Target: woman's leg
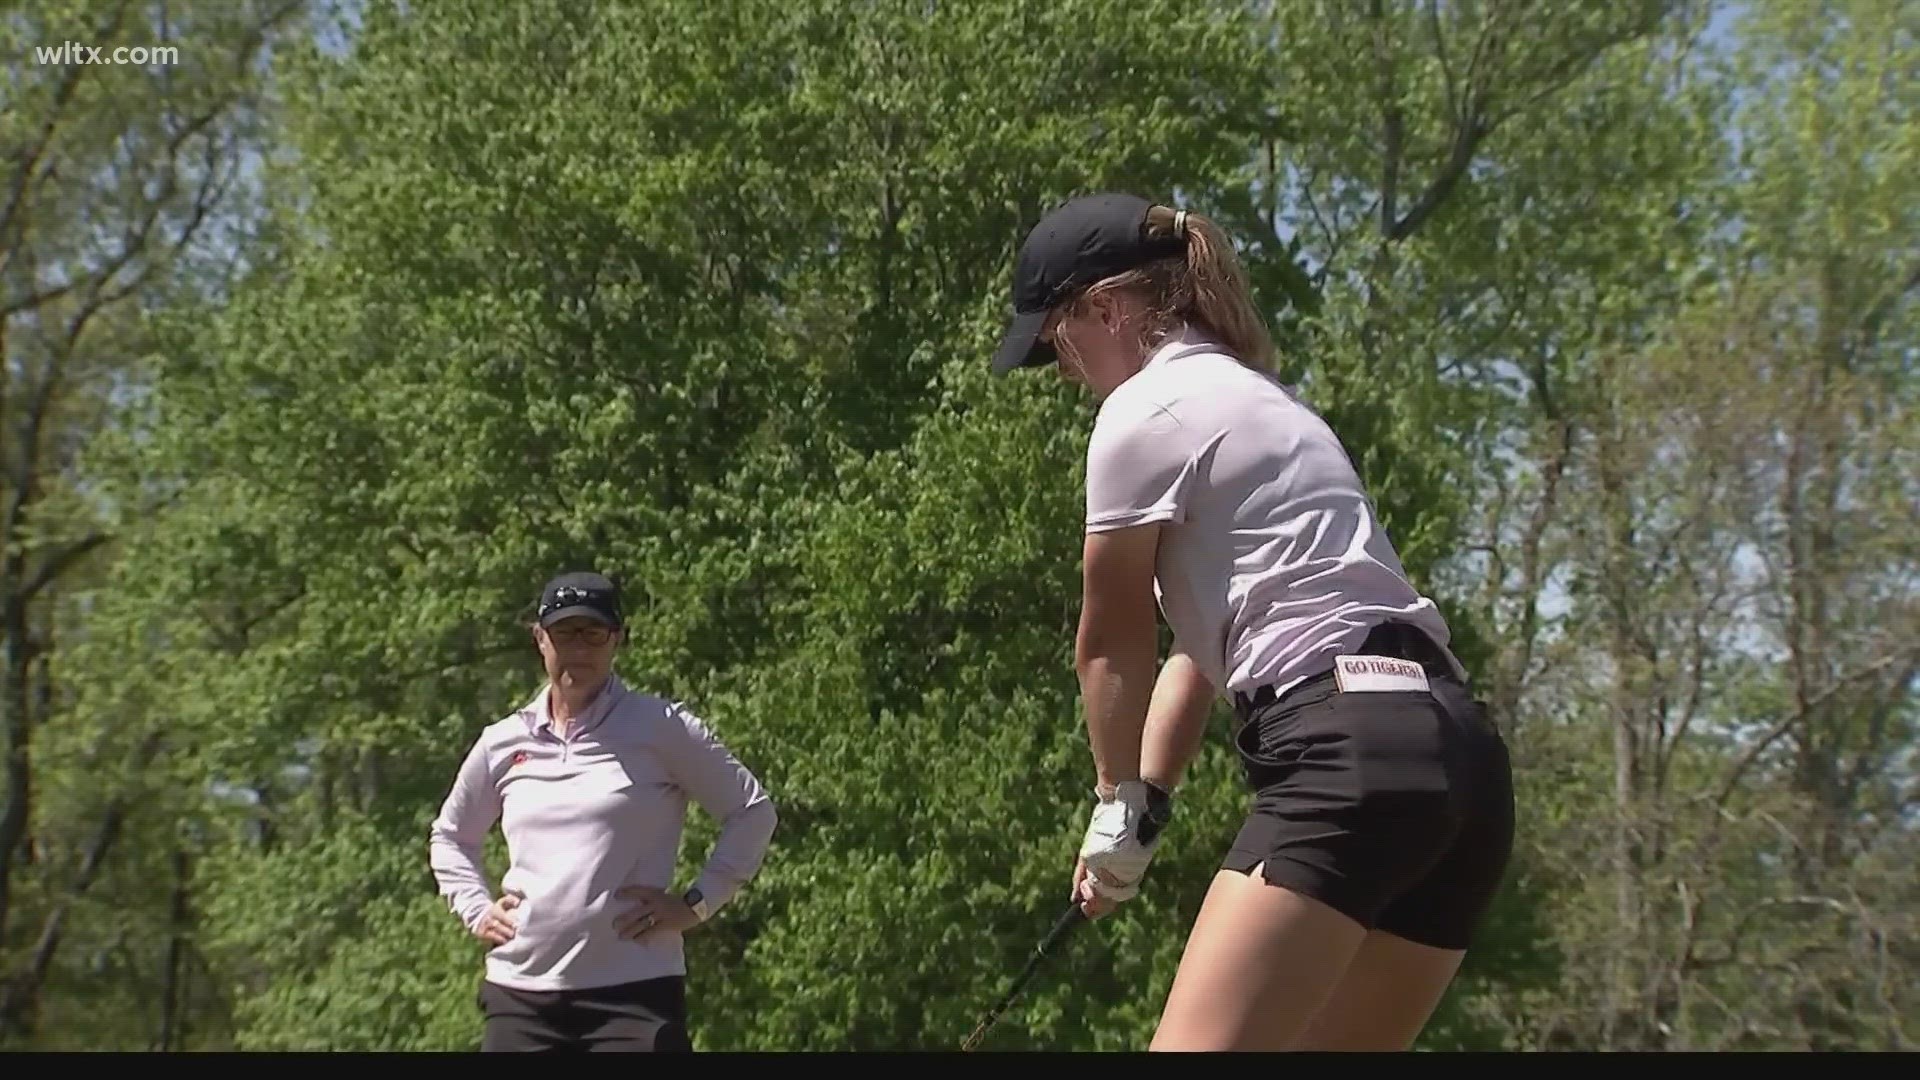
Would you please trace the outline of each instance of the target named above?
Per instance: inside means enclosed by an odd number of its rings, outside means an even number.
[[[572,1034],[558,1021],[564,998],[560,993],[517,990],[483,981],[478,998],[478,1005],[483,1015],[482,1052],[558,1052],[576,1049]]]
[[[1364,939],[1332,997],[1322,1006],[1293,1048],[1302,1051],[1404,1051],[1410,1048],[1446,992],[1465,955],[1464,951],[1439,949],[1415,943],[1385,931],[1374,931]]]
[[[1309,1021],[1333,995],[1367,934],[1362,926],[1325,904],[1266,880],[1258,865],[1249,875],[1226,869],[1218,872],[1197,918],[1150,1049],[1154,1051],[1241,1051],[1290,1049]]]
[[[1459,826],[1445,854],[1415,883],[1403,890],[1381,911],[1339,988],[1314,1020],[1299,1048],[1305,1050],[1399,1051],[1409,1049],[1444,996],[1503,881],[1514,843],[1515,813],[1510,758],[1506,747],[1481,705],[1452,683],[1437,683],[1436,696],[1447,710],[1452,728],[1448,741]]]
[[[687,1003],[684,977],[670,976],[603,988],[579,995],[583,1024],[582,1039],[588,1052],[694,1052],[687,1025]]]
[[[1293,1050],[1310,1041],[1410,1044],[1443,994],[1501,875],[1511,842],[1512,799],[1503,746],[1487,718],[1462,687],[1436,675],[1430,692],[1381,685],[1344,687],[1328,676],[1299,685],[1279,703],[1247,714],[1235,736],[1255,798],[1197,918],[1151,1049]]]
[[[1436,690],[1455,726],[1449,741],[1455,757],[1451,768],[1461,817],[1449,849],[1425,875],[1386,905],[1354,957],[1344,980],[1310,1025],[1298,1050],[1399,1051],[1410,1049],[1448,989],[1505,876],[1514,842],[1515,816],[1510,760],[1506,747],[1481,706],[1455,685],[1442,683]]]

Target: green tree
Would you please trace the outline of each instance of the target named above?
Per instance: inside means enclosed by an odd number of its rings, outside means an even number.
[[[233,4],[189,14],[123,0],[114,3],[13,5],[0,20],[0,46],[10,70],[0,132],[0,341],[6,365],[0,377],[0,726],[6,757],[0,796],[0,1046],[23,1038],[44,1018],[55,1029],[99,1032],[102,1000],[86,1013],[42,1010],[44,988],[71,975],[58,966],[77,936],[93,971],[153,973],[148,961],[129,959],[115,913],[128,898],[113,883],[145,755],[135,755],[125,786],[91,787],[98,770],[122,767],[108,755],[64,756],[56,718],[74,692],[60,677],[62,648],[86,637],[86,607],[71,594],[94,579],[95,562],[119,537],[81,453],[147,385],[148,313],[186,296],[204,295],[230,253],[220,250],[249,146],[258,135],[259,63],[268,40],[299,10],[295,2]],[[119,47],[174,50],[144,65],[109,62]],[[167,880],[165,842],[143,864],[146,880]],[[168,924],[164,890],[149,905],[156,925]],[[113,1036],[143,1042],[154,1030],[142,1017],[138,1031]]]
[[[1914,495],[1911,342],[1920,221],[1900,179],[1915,154],[1912,84],[1895,76],[1915,62],[1912,14],[1884,4],[1777,4],[1730,22],[1727,54],[1684,57],[1686,82],[1708,92],[1686,107],[1695,148],[1642,139],[1635,149],[1666,148],[1665,184],[1632,190],[1648,259],[1638,284],[1602,297],[1606,329],[1557,382],[1534,379],[1543,427],[1499,504],[1520,557],[1487,586],[1513,627],[1503,685],[1524,720],[1535,866],[1553,894],[1550,947],[1561,954],[1605,959],[1565,965],[1558,987],[1503,1009],[1522,1046],[1624,1049],[1889,1049],[1911,1046],[1911,888],[1889,869],[1910,857],[1916,551],[1902,522]]]
[[[784,822],[762,878],[691,942],[698,1039],[705,1048],[889,1049],[954,1047],[1063,904],[1090,776],[1071,667],[1086,404],[1042,373],[988,378],[1014,242],[1045,206],[1079,190],[1126,187],[1215,214],[1241,237],[1296,378],[1346,437],[1421,585],[1439,589],[1521,750],[1529,828],[1512,889],[1426,1045],[1443,1048],[1606,1042],[1606,1033],[1558,1024],[1564,986],[1601,1001],[1623,933],[1613,877],[1590,884],[1553,848],[1610,789],[1609,714],[1554,725],[1555,626],[1533,613],[1561,571],[1621,550],[1572,531],[1603,526],[1594,433],[1642,416],[1624,403],[1727,265],[1707,240],[1731,218],[1712,132],[1735,84],[1692,80],[1690,11],[1652,3],[1563,11],[1538,6],[1093,4],[607,5],[449,1],[431,7],[372,2],[274,67],[287,100],[258,180],[269,201],[234,290],[156,324],[159,385],[98,454],[100,487],[130,537],[101,583],[75,600],[86,638],[64,662],[76,695],[59,728],[99,766],[144,763],[133,825],[178,840],[121,860],[119,873],[190,883],[178,926],[206,967],[196,1038],[249,1049],[471,1047],[479,953],[431,893],[424,828],[473,734],[533,690],[537,672],[516,620],[537,582],[562,566],[596,565],[625,580],[637,621],[621,670],[638,685],[687,700],[773,787]],[[994,1036],[993,1047],[1136,1048],[1146,1040],[1207,877],[1241,808],[1234,762],[1221,740],[1202,753],[1149,893],[1075,943]],[[1577,851],[1589,870],[1622,849],[1619,831],[1595,826]],[[1715,748],[1700,746],[1673,775],[1697,794]],[[690,871],[713,832],[697,815],[684,854]],[[1545,916],[1571,912],[1588,920],[1556,933]],[[114,993],[146,994],[130,966]]]

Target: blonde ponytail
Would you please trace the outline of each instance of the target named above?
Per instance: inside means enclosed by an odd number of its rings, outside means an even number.
[[[1184,255],[1153,262],[1098,282],[1067,308],[1070,314],[1093,293],[1116,290],[1132,291],[1143,300],[1147,309],[1142,331],[1142,350],[1150,349],[1182,321],[1216,340],[1242,363],[1261,371],[1272,371],[1276,351],[1265,320],[1252,295],[1249,280],[1228,236],[1210,219],[1199,213],[1156,205],[1147,212],[1146,229],[1151,236],[1166,237],[1185,232]]]

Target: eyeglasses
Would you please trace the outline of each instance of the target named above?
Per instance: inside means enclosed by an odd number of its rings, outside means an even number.
[[[594,646],[604,645],[611,637],[614,631],[607,626],[583,626],[585,627],[548,628],[546,634],[557,643],[568,643],[577,642]]]

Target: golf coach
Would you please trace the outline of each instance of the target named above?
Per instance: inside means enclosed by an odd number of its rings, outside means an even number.
[[[430,862],[440,894],[470,933],[488,943],[478,1003],[485,1020],[481,1050],[690,1051],[682,936],[714,916],[758,871],[776,825],[775,806],[754,774],[685,706],[626,686],[612,667],[627,628],[616,586],[598,573],[569,573],[546,584],[530,631],[549,680],[523,707],[485,727],[466,755],[430,831]],[[677,886],[672,880],[688,802],[696,802],[722,824],[716,844],[693,882]],[[503,828],[510,862],[497,897],[488,889],[482,861],[483,840],[497,821]]]

